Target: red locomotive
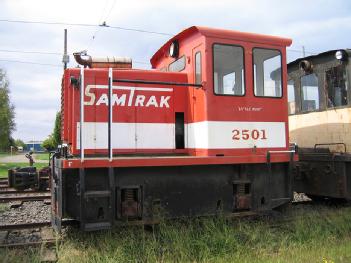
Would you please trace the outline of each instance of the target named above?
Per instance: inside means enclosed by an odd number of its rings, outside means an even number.
[[[64,143],[52,160],[52,224],[59,230],[63,217],[78,219],[83,230],[93,230],[104,229],[133,220],[145,223],[157,222],[161,217],[174,218],[174,217],[257,212],[270,210],[288,203],[292,199],[291,180],[291,165],[295,156],[289,145],[289,138],[286,84],[287,80],[286,49],[291,43],[290,39],[225,30],[197,27],[190,27],[169,40],[151,58],[152,70],[131,69],[131,60],[124,58],[112,58],[98,59],[75,54],[77,61],[85,67],[65,69],[62,84],[62,139]]]

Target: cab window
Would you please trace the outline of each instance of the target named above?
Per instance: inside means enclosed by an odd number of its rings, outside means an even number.
[[[346,73],[343,66],[339,65],[341,66],[334,67],[326,71],[326,79],[327,97],[328,99],[327,104],[329,108],[347,105],[348,101],[347,100],[347,92]]]
[[[266,49],[260,48],[253,48],[254,74],[254,92],[255,96],[268,97],[282,97],[282,79],[281,66],[282,62],[281,58],[281,54],[279,50]]]
[[[295,92],[294,87],[294,80],[290,79],[288,82],[287,86],[288,90],[288,113],[291,114],[295,114],[296,112]]]
[[[179,72],[185,69],[185,63],[186,65],[185,61],[186,63],[185,58],[185,56],[183,56],[181,57],[170,64],[168,68],[170,72]]]
[[[213,44],[213,70],[214,90],[215,94],[220,95],[227,95],[240,96],[244,95],[245,91],[244,64],[244,51],[243,47],[230,45],[218,44]]]
[[[301,93],[302,91],[301,97],[302,111],[306,112],[307,111],[314,111],[320,109],[319,100],[318,79],[317,74],[313,73],[301,77]]]
[[[202,80],[201,67],[201,55],[200,51],[195,54],[195,84],[201,84]]]

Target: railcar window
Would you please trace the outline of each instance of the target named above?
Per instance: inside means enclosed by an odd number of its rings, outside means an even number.
[[[183,56],[181,57],[170,64],[168,68],[170,70],[168,71],[175,72],[179,72],[185,69],[185,67],[186,61],[185,56]]]
[[[201,84],[202,80],[201,67],[201,53],[199,52],[198,51],[195,55],[195,84]]]
[[[295,114],[296,112],[295,92],[294,87],[294,82],[293,80],[289,80],[288,83],[288,113],[291,114]]]
[[[346,73],[343,66],[338,66],[330,69],[326,71],[326,89],[328,101],[327,102],[328,107],[335,107],[347,105],[347,92]]]
[[[229,95],[240,96],[244,95],[245,91],[244,64],[244,49],[239,46],[228,45],[218,44],[213,45],[213,61],[214,71],[213,75],[214,81],[214,90],[215,94],[222,95]]]
[[[314,73],[307,75],[301,77],[302,105],[302,111],[311,111],[318,110],[319,108],[319,98],[318,83],[318,79],[317,74]]]
[[[282,97],[282,88],[281,59],[281,55],[280,51],[260,48],[253,48],[254,72],[254,92],[255,96],[274,97]]]

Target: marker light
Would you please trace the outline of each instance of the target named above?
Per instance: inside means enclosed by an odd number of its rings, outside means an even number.
[[[339,60],[343,60],[344,56],[344,55],[343,51],[339,50],[337,52],[336,50],[335,57],[335,58]]]
[[[170,56],[176,58],[174,57],[178,57],[179,47],[178,40],[177,42],[176,40],[172,42],[169,49],[169,54]]]

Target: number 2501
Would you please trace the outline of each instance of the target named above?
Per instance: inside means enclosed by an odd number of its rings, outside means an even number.
[[[254,140],[265,140],[267,139],[266,134],[266,130],[256,130],[258,129],[251,130],[245,129],[241,130],[237,129],[233,129],[235,130],[232,130],[232,139],[235,140],[249,140],[250,138]]]

